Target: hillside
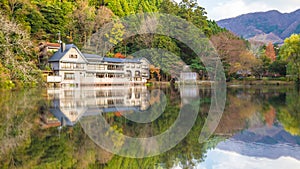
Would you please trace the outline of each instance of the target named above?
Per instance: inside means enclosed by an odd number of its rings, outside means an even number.
[[[281,13],[275,10],[264,12],[260,12],[245,14],[238,16],[238,17],[221,20],[217,22],[220,27],[224,27],[238,35],[248,39],[265,42],[265,43],[269,42],[278,43],[283,43],[283,40],[289,36],[294,33],[300,33],[300,9],[290,13]]]
[[[196,26],[209,37],[225,30],[217,26],[216,22],[207,20],[206,14],[205,10],[193,1],[184,1],[180,3],[176,3],[170,0],[162,1],[164,0],[105,0],[101,1],[91,0],[78,0],[72,1],[50,0],[30,0],[26,1],[16,0],[2,0],[0,3],[0,22],[1,26],[0,31],[0,88],[11,88],[27,86],[34,86],[42,83],[41,70],[50,70],[47,60],[53,53],[39,52],[38,45],[41,42],[57,42],[59,32],[63,42],[76,44],[81,50],[86,44],[90,43],[89,39],[104,25],[112,21],[117,22],[118,18],[137,13],[145,13],[158,12],[172,14],[189,21]],[[110,42],[121,41],[105,55],[112,56],[117,53],[126,53],[129,55],[139,50],[156,46],[178,54],[181,58],[189,64],[196,62],[195,64],[201,64],[196,59],[197,55],[191,55],[192,51],[186,46],[179,42],[166,36],[156,35],[155,36],[149,35],[137,36],[126,39],[121,38],[126,30],[123,25],[115,23],[118,34],[112,33],[107,35],[106,39]]]

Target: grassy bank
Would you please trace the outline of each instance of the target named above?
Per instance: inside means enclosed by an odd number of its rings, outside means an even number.
[[[274,80],[231,80],[230,82],[226,82],[227,87],[228,86],[239,85],[250,85],[273,86],[291,85],[294,85],[294,82],[292,81]],[[162,81],[164,82],[157,81],[153,81],[148,83],[149,86],[169,86],[170,84],[170,82],[168,82]],[[196,81],[197,85],[206,86],[210,86],[212,82],[210,81]],[[180,83],[182,84],[186,84],[188,85],[189,83]],[[176,82],[176,84],[181,84],[178,82]],[[192,84],[194,84],[195,83],[190,83]]]
[[[294,83],[294,81],[290,81],[278,80],[267,80],[263,79],[265,80],[232,80],[229,82],[227,82],[227,85],[293,85]]]

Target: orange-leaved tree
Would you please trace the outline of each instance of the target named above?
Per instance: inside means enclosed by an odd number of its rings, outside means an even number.
[[[272,62],[276,60],[276,54],[274,49],[274,45],[271,43],[269,43],[266,47],[266,49],[265,53],[267,57],[271,59],[271,63]]]

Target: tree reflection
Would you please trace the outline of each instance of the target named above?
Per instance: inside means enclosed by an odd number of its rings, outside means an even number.
[[[0,118],[0,142],[1,146],[0,153],[0,168],[12,168],[21,165],[23,160],[22,156],[26,148],[31,141],[31,130],[38,127],[38,122],[39,116],[38,112],[41,104],[42,106],[45,102],[43,100],[41,90],[34,90],[27,91],[0,91],[0,111],[1,109]]]
[[[286,106],[279,109],[278,115],[278,119],[281,123],[285,129],[285,130],[289,132],[293,135],[300,135],[300,96],[299,92],[295,92],[288,93],[286,99]]]
[[[264,89],[252,88],[248,89],[234,88],[228,90],[226,107],[222,118],[218,127],[213,136],[210,137],[206,143],[199,144],[198,138],[207,116],[210,105],[210,89],[202,88],[199,91],[201,98],[200,100],[201,104],[196,122],[191,130],[188,134],[180,143],[170,150],[157,156],[139,159],[127,158],[118,156],[106,151],[94,143],[84,132],[79,122],[72,127],[65,127],[60,131],[55,127],[46,128],[40,125],[38,112],[45,114],[48,110],[47,105],[49,104],[46,98],[44,98],[41,91],[22,92],[0,92],[0,105],[2,111],[0,115],[0,141],[1,145],[0,164],[0,168],[102,168],[106,169],[131,168],[170,168],[179,164],[183,168],[189,168],[204,160],[207,151],[214,148],[218,143],[239,132],[246,129],[259,127],[265,125],[269,127],[275,124],[279,121],[287,131],[295,135],[300,135],[300,97],[299,93],[289,89]],[[108,123],[116,128],[118,132],[122,133],[128,136],[143,137],[148,137],[157,135],[167,130],[176,120],[181,108],[180,91],[173,88],[162,88],[167,98],[166,111],[155,121],[144,124],[135,123],[127,119],[120,113],[113,112],[105,114],[104,117]],[[115,138],[114,146],[123,146],[122,138]],[[151,102],[156,102],[155,98],[152,98]],[[153,106],[153,110],[160,108]],[[138,149],[138,146],[131,148]],[[189,105],[194,105],[194,103],[189,103]],[[151,145],[147,146],[151,149]]]

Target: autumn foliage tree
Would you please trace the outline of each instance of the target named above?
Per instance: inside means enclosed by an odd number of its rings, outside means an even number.
[[[116,53],[114,56],[114,58],[122,58],[122,59],[127,57],[125,56],[120,53]]]
[[[255,67],[258,62],[255,56],[247,49],[247,45],[245,41],[237,37],[230,32],[222,32],[213,36],[212,35],[211,40],[219,55],[222,61],[227,77],[229,77],[235,74],[239,71],[240,72],[245,72],[243,74],[245,75],[245,73],[251,71],[252,68]]]
[[[270,43],[266,46],[266,50],[265,53],[267,57],[271,59],[271,62],[274,62],[276,59],[276,54],[274,49],[274,45],[271,43]]]

